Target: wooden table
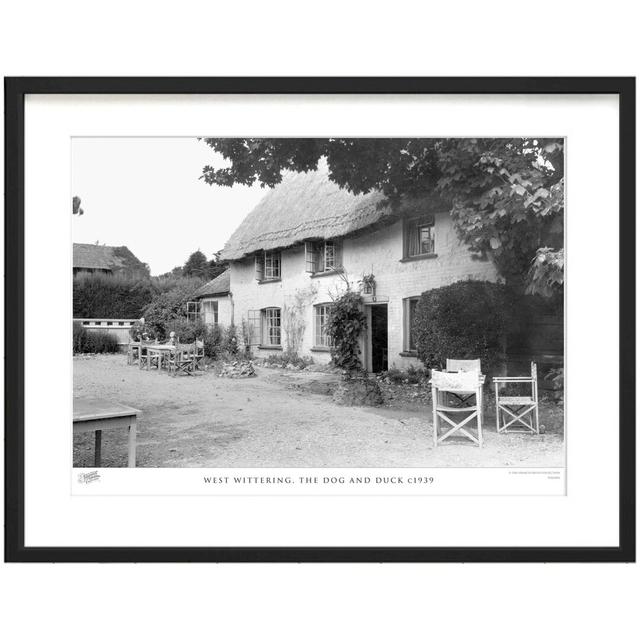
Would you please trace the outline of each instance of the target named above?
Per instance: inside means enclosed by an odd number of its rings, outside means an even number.
[[[128,467],[135,467],[136,453],[136,425],[137,417],[142,411],[117,403],[95,398],[87,399],[74,399],[73,424],[74,434],[95,431],[95,452],[94,457],[95,467],[100,467],[101,461],[101,436],[103,430],[128,427]]]
[[[162,370],[162,361],[166,355],[173,354],[178,351],[182,353],[191,353],[194,349],[194,345],[190,343],[174,345],[167,343],[163,344],[149,343],[141,343],[141,356],[142,354],[142,350],[146,351],[146,369],[150,371],[151,365],[151,357],[155,355],[158,361],[158,370]],[[140,356],[140,368],[143,368],[143,360]]]

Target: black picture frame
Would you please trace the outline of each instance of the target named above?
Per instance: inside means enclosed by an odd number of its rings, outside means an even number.
[[[635,556],[635,259],[635,78],[625,77],[192,77],[5,77],[5,522],[5,561],[12,562],[635,562]],[[24,151],[24,107],[26,94],[228,94],[615,94],[619,97],[620,277],[620,352],[619,545],[610,547],[216,547],[26,547],[24,539],[24,300]]]

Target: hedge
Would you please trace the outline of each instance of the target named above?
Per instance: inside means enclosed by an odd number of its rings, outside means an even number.
[[[143,309],[151,302],[156,294],[156,288],[150,278],[132,278],[116,274],[112,275],[97,273],[93,274],[79,274],[74,277],[73,284],[73,316],[77,318],[137,318],[141,317]]]
[[[78,322],[73,322],[73,353],[113,353],[118,352],[118,342],[116,337],[106,331],[99,330],[93,331],[88,331],[83,325]]]
[[[490,282],[468,280],[423,292],[417,305],[413,326],[418,356],[427,368],[444,369],[447,359],[481,359],[484,372],[496,371],[504,360],[507,333],[513,315],[514,301],[503,285]]]

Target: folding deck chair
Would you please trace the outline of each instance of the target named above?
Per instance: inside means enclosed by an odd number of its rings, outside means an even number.
[[[481,360],[479,359],[468,360],[454,359],[446,359],[446,371],[451,373],[464,372],[476,372],[481,378],[483,385],[485,379],[481,371]],[[457,398],[462,406],[475,395],[472,392],[472,394],[463,395],[457,394],[452,394],[453,397]]]
[[[494,377],[496,404],[496,427],[498,433],[532,433],[539,434],[538,394],[537,371],[536,362],[531,362],[531,376]],[[505,390],[501,390],[500,386],[511,382],[519,387],[525,387],[527,392],[525,395],[505,395]]]
[[[482,388],[483,380],[477,371],[459,372],[455,373],[432,370],[431,377],[433,415],[434,447],[453,435],[462,435],[482,447],[483,442],[482,429]],[[467,396],[467,400],[472,397],[476,400],[472,406],[466,402],[452,401],[452,396],[459,398]],[[475,418],[478,435],[474,435],[468,430]],[[441,434],[441,425],[451,427]]]

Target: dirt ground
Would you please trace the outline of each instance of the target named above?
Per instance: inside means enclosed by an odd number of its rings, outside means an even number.
[[[550,402],[542,402],[539,422],[546,427],[542,435],[500,434],[495,433],[495,415],[489,407],[485,420],[483,449],[468,441],[448,441],[434,449],[430,404],[419,398],[413,402],[390,400],[379,408],[339,406],[333,402],[330,393],[339,379],[335,373],[256,368],[257,377],[236,379],[218,377],[212,370],[190,377],[170,377],[164,372],[146,371],[127,365],[124,355],[74,357],[74,397],[98,397],[115,401],[143,410],[138,422],[137,467],[483,467],[512,466],[536,467],[564,465],[563,410]],[[102,433],[102,465],[112,467],[127,466],[126,433],[122,429]],[[74,436],[74,467],[93,466],[93,433]]]

